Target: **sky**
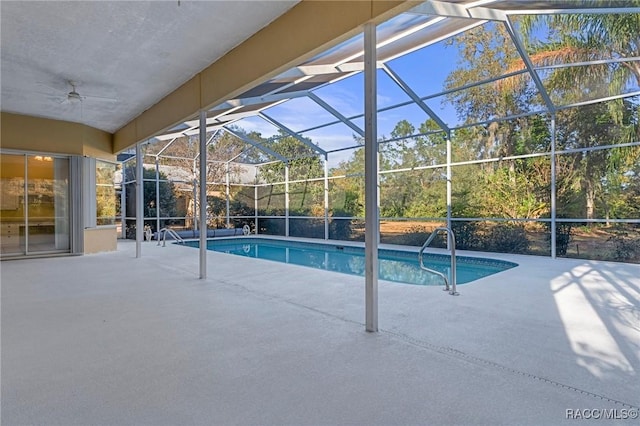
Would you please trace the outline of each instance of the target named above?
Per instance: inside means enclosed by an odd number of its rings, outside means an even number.
[[[457,53],[455,47],[445,47],[443,43],[439,43],[393,60],[387,63],[420,97],[443,90],[444,83],[447,76],[456,65]],[[263,111],[268,115],[295,131],[301,131],[321,124],[336,121],[335,117],[308,98],[297,98]],[[364,75],[361,73],[318,89],[313,92],[346,117],[362,114],[364,102]],[[401,120],[407,120],[417,128],[428,118],[427,114],[415,104],[378,113],[378,137],[389,136],[397,123]],[[345,124],[339,123],[326,128],[308,132],[303,134],[325,150],[330,150],[355,145],[354,136],[355,132]],[[377,97],[378,109],[411,100],[382,70],[378,70],[377,77],[378,93]],[[250,117],[234,123],[248,132],[256,131],[267,137],[277,134],[277,129],[259,117]],[[457,120],[454,109],[442,104],[440,99],[435,99],[428,102],[431,108],[435,110],[445,122],[455,124]],[[329,154],[329,167],[335,167],[340,162],[348,159],[353,154],[351,150]],[[363,129],[363,118],[354,120],[355,124]]]
[[[418,96],[422,97],[443,91],[447,77],[460,65],[458,48],[443,41],[436,43],[385,63],[407,83]],[[297,132],[325,123],[336,121],[336,118],[309,98],[296,98],[268,109],[265,113]],[[364,75],[361,73],[317,89],[314,93],[346,117],[363,114],[364,100]],[[417,132],[421,124],[430,117],[416,104],[412,103],[410,105],[378,113],[378,138],[389,138],[396,124],[401,120],[407,120],[413,125]],[[309,138],[325,151],[357,145],[354,139],[355,131],[341,122],[326,128],[303,132],[303,136]],[[409,96],[382,70],[377,71],[377,101],[378,109],[409,101]],[[451,127],[461,124],[453,106],[442,96],[424,101],[445,123]],[[277,128],[259,117],[250,117],[234,123],[248,132],[257,131],[264,137],[269,137],[277,134]],[[353,149],[329,154],[329,167],[335,167],[341,162],[347,160],[353,153]],[[361,117],[352,121],[363,130],[364,121]],[[534,36],[539,38],[541,34],[547,30],[538,29]],[[495,24],[489,23],[478,28],[490,29]],[[379,32],[384,31],[383,24],[377,28]],[[414,19],[406,16],[404,20]],[[483,78],[478,75],[478,81]]]

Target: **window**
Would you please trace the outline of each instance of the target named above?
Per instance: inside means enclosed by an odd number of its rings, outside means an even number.
[[[116,225],[117,206],[116,189],[116,177],[117,165],[113,163],[96,160],[96,226],[109,225]]]

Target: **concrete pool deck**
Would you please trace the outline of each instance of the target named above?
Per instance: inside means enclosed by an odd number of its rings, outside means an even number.
[[[2,425],[92,424],[96,425],[285,424],[555,424],[574,421],[566,415],[630,417],[637,415],[640,402],[640,265],[511,255],[481,254],[486,257],[515,261],[521,266],[459,287],[461,297],[450,296],[439,288],[379,282],[379,333],[364,332],[364,278],[208,251],[208,279],[198,280],[198,249],[169,244],[143,243],[143,258],[135,259],[135,242],[120,242],[117,252],[75,257],[7,261],[0,263],[2,283]]]

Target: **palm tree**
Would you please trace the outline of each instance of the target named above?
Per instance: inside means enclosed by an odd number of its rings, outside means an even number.
[[[520,28],[529,44],[530,58],[535,68],[543,68],[539,72],[544,78],[546,88],[553,100],[564,104],[622,94],[630,88],[640,86],[640,13],[623,14],[566,14],[526,16],[521,19]],[[637,102],[632,99],[618,99],[607,103],[606,108],[593,107],[563,111],[565,122],[572,128],[565,131],[581,147],[613,143],[612,139],[620,143],[640,140],[640,127],[637,122]],[[594,151],[579,158],[583,172],[580,179],[585,198],[585,216],[589,219],[593,218],[596,198],[596,192],[604,174],[613,167],[627,167],[631,161],[637,161],[639,148],[633,148],[611,150],[607,156]],[[616,127],[616,132],[606,132],[607,138],[594,137],[592,126],[578,124],[586,120],[594,120],[608,127]],[[599,62],[581,66],[546,68],[555,65],[594,61],[599,60],[616,60],[608,63]],[[536,31],[547,29],[546,39],[536,39]],[[508,85],[518,85],[518,80],[513,77]],[[512,64],[513,69],[523,67],[521,62]],[[634,0],[633,4],[640,4],[640,0]]]
[[[604,88],[609,96],[621,93],[630,83],[640,87],[640,63],[637,59],[640,55],[640,13],[630,14],[569,14],[526,16],[521,19],[521,27],[526,40],[535,40],[534,35],[535,31],[545,26],[548,30],[549,41],[535,41],[531,47],[533,52],[530,57],[535,66],[542,67],[552,65],[591,61],[601,59],[611,59],[622,60],[626,58],[633,58],[628,61],[605,64],[592,64],[585,66],[553,69],[548,76],[548,85],[551,89],[575,93],[577,88],[580,91],[601,92]],[[609,82],[602,86],[601,81]],[[592,93],[597,96],[605,93]]]

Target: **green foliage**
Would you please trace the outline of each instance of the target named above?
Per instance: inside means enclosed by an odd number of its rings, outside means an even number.
[[[568,248],[574,234],[574,229],[576,226],[576,224],[571,222],[556,222],[556,256],[566,256]],[[551,227],[550,223],[547,223],[547,229],[550,229]],[[549,232],[548,237],[550,240],[551,236]]]
[[[272,141],[260,140],[264,146],[277,153],[289,161],[289,180],[299,180],[322,177],[324,174],[324,168],[322,160],[314,149],[295,138],[290,136],[285,136],[281,133],[281,138]],[[259,174],[259,178],[268,183],[284,182],[286,164],[282,162],[267,164],[260,167]],[[258,139],[255,135],[253,139]]]
[[[158,176],[160,180],[165,180],[158,183],[159,193],[160,209],[159,213],[160,217],[172,217],[177,216],[178,210],[177,199],[173,182],[167,181],[168,178],[165,173],[159,172]],[[143,177],[144,181],[143,190],[143,207],[144,217],[147,219],[155,218],[157,215],[156,185],[155,181],[156,177],[156,171],[152,169],[143,168]],[[126,190],[126,198],[127,216],[134,217],[136,204],[135,199],[135,185],[128,184]],[[156,220],[147,222],[156,232]],[[135,166],[126,168],[130,174],[135,170]],[[128,179],[135,178],[129,174]],[[162,220],[161,226],[166,221]]]
[[[609,242],[613,244],[611,256],[614,260],[624,262],[633,260],[638,256],[640,256],[640,239],[636,239],[630,238],[628,233],[624,232],[617,232],[608,239]]]
[[[353,229],[352,227],[353,221],[344,219],[335,219],[330,222],[329,234],[331,239],[342,240],[350,240],[352,236]],[[337,217],[341,217],[349,216],[349,212],[342,210],[334,210],[333,215]]]
[[[167,181],[167,176],[163,172],[159,172],[159,186],[160,217],[168,217],[175,216],[177,208],[176,203],[176,197],[173,182]],[[145,182],[144,187],[144,217],[156,217],[156,187],[155,182]],[[144,179],[156,179],[156,174],[155,170],[144,168],[143,173]]]
[[[483,246],[483,242],[481,236],[478,231],[478,226],[476,222],[471,222],[455,221],[451,223],[451,228],[454,234],[456,241],[456,248],[463,250],[480,250]]]
[[[487,251],[504,253],[517,253],[524,254],[528,252],[529,247],[529,243],[524,226],[516,224],[501,223],[492,227],[485,239],[485,248]]]

